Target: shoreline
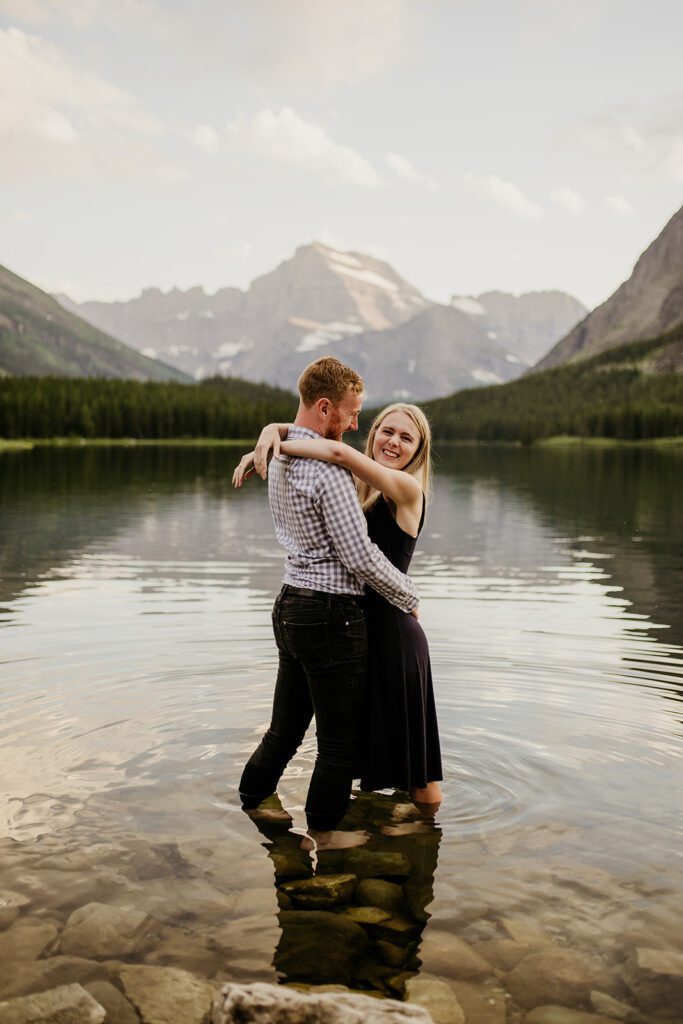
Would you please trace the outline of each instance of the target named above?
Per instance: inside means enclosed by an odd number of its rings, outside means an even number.
[[[11,451],[30,450],[37,447],[239,447],[247,448],[256,444],[256,439],[188,438],[103,438],[56,437],[52,438],[0,439],[0,451]],[[535,447],[539,448],[568,447],[603,447],[683,449],[683,436],[664,437],[639,440],[629,440],[604,437],[579,437],[571,434],[537,439],[527,444],[518,440],[506,441],[482,441],[474,439],[434,439],[434,446],[469,447]]]

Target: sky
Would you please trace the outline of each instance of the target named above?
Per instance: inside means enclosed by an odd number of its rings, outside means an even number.
[[[426,0],[0,0],[0,263],[44,288],[83,301],[133,298],[145,287],[244,287],[312,240],[382,258],[433,301],[497,289],[515,293],[560,288],[592,308],[606,299],[629,275],[637,258],[683,203],[683,79],[680,56],[683,4],[668,0]]]

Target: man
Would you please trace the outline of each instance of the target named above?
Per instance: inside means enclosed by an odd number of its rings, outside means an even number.
[[[360,714],[366,674],[367,638],[361,597],[366,583],[407,613],[417,609],[417,594],[411,579],[394,567],[369,538],[350,472],[339,466],[312,459],[280,458],[272,462],[269,478],[269,496],[277,537],[287,552],[284,584],[272,612],[279,662],[270,727],[244,769],[239,788],[244,809],[253,809],[275,790],[284,769],[301,742],[315,714],[318,750],[306,803],[307,826],[315,832],[333,830],[348,808],[355,765]],[[288,437],[340,439],[345,431],[357,429],[364,385],[359,375],[335,358],[324,357],[307,366],[298,381],[300,405]],[[279,448],[279,435],[259,443],[255,460],[257,470],[265,477],[268,451]]]

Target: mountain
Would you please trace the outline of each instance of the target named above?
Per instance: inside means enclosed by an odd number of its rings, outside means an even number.
[[[423,407],[431,419],[435,437],[443,439],[469,439],[503,441],[531,441],[539,438],[567,435],[582,437],[606,437],[631,440],[683,436],[683,329],[682,325],[656,338],[616,347],[592,357],[528,375],[499,387],[470,390],[425,403]]]
[[[563,292],[557,291],[530,292],[518,296],[498,291],[492,291],[475,296],[453,296],[450,304],[478,321],[490,338],[498,340],[501,346],[518,357],[527,366],[532,366],[544,355],[579,321],[585,317],[588,311],[578,300]]]
[[[380,331],[365,332],[337,344],[333,350],[340,358],[353,364],[365,379],[368,402],[375,404],[397,400],[421,401],[437,394],[447,394],[460,389],[478,387],[484,384],[499,384],[519,376],[524,366],[516,356],[504,350],[497,340],[491,338],[475,319],[452,306],[432,305],[405,323]]]
[[[64,309],[55,299],[5,268],[0,266],[0,375],[24,376],[113,377],[160,381],[186,381],[186,376],[175,368],[149,359],[87,323],[83,319]]]
[[[534,368],[534,372],[587,358],[625,343],[657,336],[683,323],[683,206],[670,220],[657,238],[639,258],[631,276],[605,303],[598,307],[562,339]]]
[[[157,289],[146,290],[137,298],[124,303],[87,302],[79,305],[61,296],[59,301],[94,325],[113,334],[149,356],[166,360],[198,379],[216,374],[230,374],[292,389],[302,368],[317,354],[336,351],[337,342],[363,332],[397,326],[430,303],[387,264],[364,254],[340,252],[318,242],[298,248],[293,257],[253,282],[246,292],[227,287],[210,296],[201,288],[163,293]]]

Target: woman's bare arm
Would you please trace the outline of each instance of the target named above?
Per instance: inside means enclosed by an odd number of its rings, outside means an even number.
[[[253,464],[256,472],[265,480],[270,453],[274,458],[279,455],[281,441],[286,438],[291,424],[285,423],[272,423],[265,425],[260,434],[254,452]]]
[[[389,467],[384,467],[344,442],[322,439],[318,440],[289,440],[281,442],[280,449],[282,454],[306,458],[313,458],[340,465],[349,470],[359,479],[380,491],[398,506],[412,505],[422,494],[422,490],[417,480],[408,473]]]

